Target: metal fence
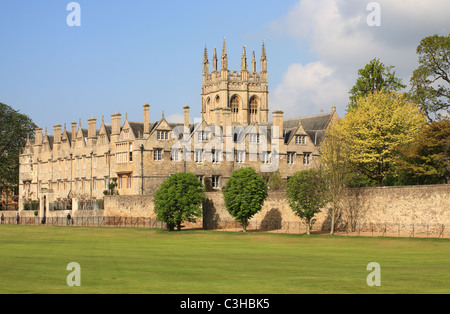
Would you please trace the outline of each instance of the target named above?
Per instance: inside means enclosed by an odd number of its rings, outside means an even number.
[[[37,217],[20,217],[17,221],[17,217],[4,217],[0,224],[39,225],[66,226],[84,226],[107,227],[135,227],[144,228],[167,229],[167,225],[163,222],[157,220],[153,218],[139,217],[75,217],[68,219],[65,217],[48,217],[44,219]]]
[[[78,209],[81,210],[103,210],[104,208],[104,200],[102,199],[98,199],[100,200],[94,200],[80,201],[78,204]]]
[[[341,227],[335,229],[335,235],[346,236],[398,237],[421,238],[450,238],[450,224],[416,224],[394,223],[382,223],[362,222],[356,224],[352,227]],[[85,226],[108,227],[135,227],[144,228],[167,229],[167,224],[154,218],[138,217],[97,217],[74,217],[69,220],[65,217],[48,217],[44,221],[37,217],[20,217],[18,222],[16,217],[4,217],[0,224],[44,225],[63,226]],[[306,234],[306,229],[305,223],[300,221],[293,221],[265,220],[261,221],[255,220],[251,220],[247,228],[247,232],[267,232],[297,234]],[[242,230],[240,223],[234,220],[221,220],[212,227],[208,227],[209,230],[241,232]],[[313,226],[311,234],[329,234],[329,229],[318,229]]]
[[[342,226],[335,229],[335,235],[350,236],[396,237],[425,238],[450,238],[450,224],[416,224],[394,223],[383,223],[361,222],[356,224],[352,227],[348,226]],[[270,232],[279,233],[302,234],[306,234],[306,226],[304,222],[300,221],[283,221],[275,220],[254,220],[250,221],[246,231],[251,232]],[[242,231],[242,227],[240,223],[234,220],[222,220],[217,222],[213,227],[209,227],[208,229],[220,231],[233,231],[237,232]],[[330,234],[330,227],[318,229],[314,224],[310,232],[313,234]]]

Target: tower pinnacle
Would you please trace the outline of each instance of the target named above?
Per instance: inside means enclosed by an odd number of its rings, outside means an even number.
[[[226,49],[225,37],[223,43],[222,55],[221,60],[222,58],[222,70],[227,70],[228,66],[228,59]]]
[[[247,71],[247,66],[246,51],[246,47],[244,44],[243,49],[241,65],[241,71]]]

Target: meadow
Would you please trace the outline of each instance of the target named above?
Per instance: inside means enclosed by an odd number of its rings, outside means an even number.
[[[407,294],[450,293],[450,239],[440,239],[351,237],[319,235],[305,235],[204,231],[192,231],[170,232],[163,230],[137,228],[0,225],[0,294],[7,294],[131,294],[301,294],[398,293]],[[380,264],[381,286],[368,286],[366,279],[371,272],[365,268],[372,262]],[[67,278],[71,271],[67,270],[67,265],[72,262],[79,263],[81,286],[68,287]]]

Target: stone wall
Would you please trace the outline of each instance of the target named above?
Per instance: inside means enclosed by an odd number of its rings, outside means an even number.
[[[417,229],[433,226],[450,224],[450,185],[433,185],[431,186],[416,186],[394,187],[351,189],[343,203],[344,209],[337,224],[340,229],[347,229],[354,230],[363,226],[379,226],[394,228],[416,225],[416,231],[426,231]],[[265,230],[284,229],[297,230],[301,233],[305,228],[304,224],[293,212],[288,203],[285,192],[270,192],[260,212],[254,216],[250,223],[249,229],[261,229]],[[204,206],[204,228],[209,229],[235,228],[234,219],[230,216],[225,207],[222,193],[218,192],[208,193]],[[312,231],[330,231],[330,218],[325,207],[317,216]]]
[[[440,225],[447,225],[446,230],[450,228],[450,185],[431,185],[425,186],[387,187],[354,189],[350,190],[344,202],[344,208],[337,226],[342,230],[353,230],[374,227],[389,229],[393,232],[400,228],[415,228],[415,232],[421,232]],[[249,225],[248,229],[269,230],[287,230],[291,232],[305,232],[304,222],[295,216],[289,205],[284,191],[270,192],[260,212],[254,216]],[[97,217],[156,218],[152,195],[136,196],[104,196],[104,210],[75,210],[71,213],[73,217]],[[198,219],[196,223],[184,224],[186,228],[223,229],[241,229],[225,208],[222,191],[215,192],[207,192],[205,201],[203,205],[203,219]],[[327,210],[323,209],[317,216],[312,231],[328,231],[330,227],[330,218]],[[65,217],[69,211],[48,211],[46,217]],[[33,211],[19,211],[22,217],[34,217]],[[18,212],[3,212],[7,217],[14,216]]]

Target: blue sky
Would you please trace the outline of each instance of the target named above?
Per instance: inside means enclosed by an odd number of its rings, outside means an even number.
[[[220,51],[225,36],[230,70],[239,70],[243,44],[247,47],[248,60],[253,49],[259,60],[263,39],[267,48],[270,101],[270,108],[284,110],[286,118],[316,114],[321,110],[330,111],[332,106],[337,106],[339,115],[344,115],[349,90],[356,79],[357,70],[377,56],[386,64],[396,66],[397,73],[406,84],[416,66],[415,49],[423,37],[437,33],[443,35],[448,34],[450,30],[448,19],[449,1],[435,0],[432,7],[416,0],[380,0],[382,23],[381,27],[369,27],[366,22],[368,1],[351,0],[207,1],[158,1],[80,0],[81,14],[81,27],[69,27],[66,22],[68,0],[1,0],[0,5],[0,38],[3,46],[0,52],[0,101],[30,116],[36,124],[52,133],[53,125],[82,121],[83,127],[87,127],[87,119],[104,117],[108,124],[113,113],[120,112],[131,121],[143,121],[143,104],[150,104],[151,121],[159,121],[163,109],[168,120],[179,121],[185,104],[191,106],[191,118],[199,117],[203,50],[207,45],[210,63],[214,47]]]

